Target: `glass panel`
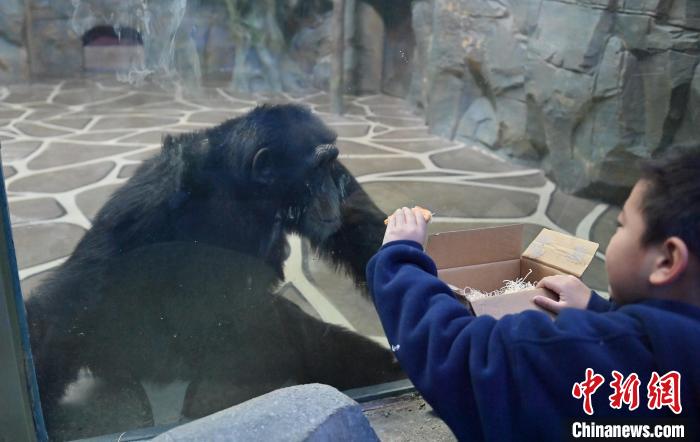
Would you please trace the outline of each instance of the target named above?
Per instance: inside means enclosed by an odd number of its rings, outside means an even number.
[[[0,415],[0,441],[19,440],[33,441],[47,437],[42,429],[43,425],[35,379],[32,372],[26,372],[26,366],[33,367],[31,359],[25,357],[30,348],[23,305],[19,284],[17,268],[11,237],[9,213],[4,183],[0,181],[0,404],[13,404],[13,407],[3,407],[3,411]]]
[[[693,2],[618,2],[604,10],[597,2],[442,0],[312,0],[3,0],[0,6],[0,138],[16,248],[44,411],[53,438],[70,439],[187,421],[286,385],[319,381],[349,390],[402,379],[365,289],[364,266],[382,242],[385,214],[401,206],[423,205],[435,213],[430,232],[524,223],[523,247],[544,227],[599,242],[601,247],[582,280],[606,295],[605,251],[622,201],[636,178],[635,161],[695,138],[700,94],[697,52],[700,8]],[[264,102],[283,106],[252,110]]]

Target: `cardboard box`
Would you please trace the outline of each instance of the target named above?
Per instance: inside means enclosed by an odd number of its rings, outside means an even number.
[[[521,253],[523,225],[508,226],[431,234],[425,250],[436,263],[439,277],[451,287],[457,296],[471,308],[475,315],[489,315],[499,318],[506,314],[519,312],[528,309],[540,309],[531,301],[534,296],[542,294],[558,300],[557,295],[545,289],[527,290],[499,296],[493,296],[468,302],[464,294],[464,288],[469,287],[486,293],[500,289],[506,280],[515,280],[526,276],[531,271],[526,280],[534,283],[546,276],[561,274],[569,274],[580,277],[591,262],[598,248],[598,244],[544,228],[525,251]]]

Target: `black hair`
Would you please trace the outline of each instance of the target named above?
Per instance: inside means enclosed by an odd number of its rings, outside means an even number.
[[[677,236],[685,242],[690,252],[700,258],[700,144],[689,147],[671,147],[660,156],[641,163],[641,179],[649,183],[644,192],[641,210],[646,224],[646,230],[641,242],[646,245],[660,242],[671,236]]]

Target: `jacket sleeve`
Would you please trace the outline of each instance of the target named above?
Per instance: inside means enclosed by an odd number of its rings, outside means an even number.
[[[401,365],[415,386],[460,440],[498,440],[504,427],[520,428],[530,426],[533,422],[521,421],[525,415],[519,407],[533,403],[554,403],[549,395],[554,387],[556,391],[570,391],[572,385],[583,373],[580,367],[595,362],[597,367],[622,367],[630,360],[639,366],[645,343],[638,338],[642,332],[635,317],[618,312],[602,315],[589,310],[564,309],[554,322],[544,313],[532,310],[505,316],[497,321],[491,316],[475,316],[453,296],[448,286],[438,279],[436,266],[418,243],[410,241],[394,241],[383,246],[367,265],[368,285],[387,337]],[[573,413],[581,408],[577,401],[559,404]],[[593,308],[603,307],[609,304],[594,293]],[[534,388],[543,379],[548,379],[548,390]],[[601,345],[608,337],[613,344]],[[551,375],[554,371],[559,375],[553,379]]]
[[[600,296],[597,292],[591,290],[591,297],[586,308],[588,310],[603,313],[614,309],[614,304]]]
[[[368,263],[367,274],[370,291],[389,342],[403,368],[415,386],[460,440],[466,438],[480,440],[484,438],[483,428],[499,423],[484,421],[484,417],[493,413],[479,413],[479,407],[495,407],[500,410],[509,410],[508,401],[511,394],[504,386],[513,384],[505,349],[495,330],[496,320],[487,316],[477,318],[453,296],[448,286],[438,279],[435,263],[422,251],[420,244],[410,241],[395,241],[385,245]],[[476,396],[488,397],[487,401],[477,401]]]

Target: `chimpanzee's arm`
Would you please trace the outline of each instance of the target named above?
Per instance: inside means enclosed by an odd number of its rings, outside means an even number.
[[[280,318],[278,322],[284,329],[284,334],[294,346],[301,360],[303,368],[299,382],[304,383],[317,382],[331,385],[341,390],[363,387],[407,378],[391,351],[366,337],[337,325],[327,323],[306,313],[297,305],[281,297],[274,297],[274,304]]]
[[[365,286],[365,267],[369,260],[376,252],[380,248],[385,230],[384,222],[385,214],[379,209],[353,176],[342,164],[338,163],[333,168],[334,179],[338,186],[343,199],[341,209],[342,225],[338,231],[320,244],[311,244],[314,248],[318,250],[322,257],[329,259],[334,265],[345,268],[352,277],[357,285]]]

